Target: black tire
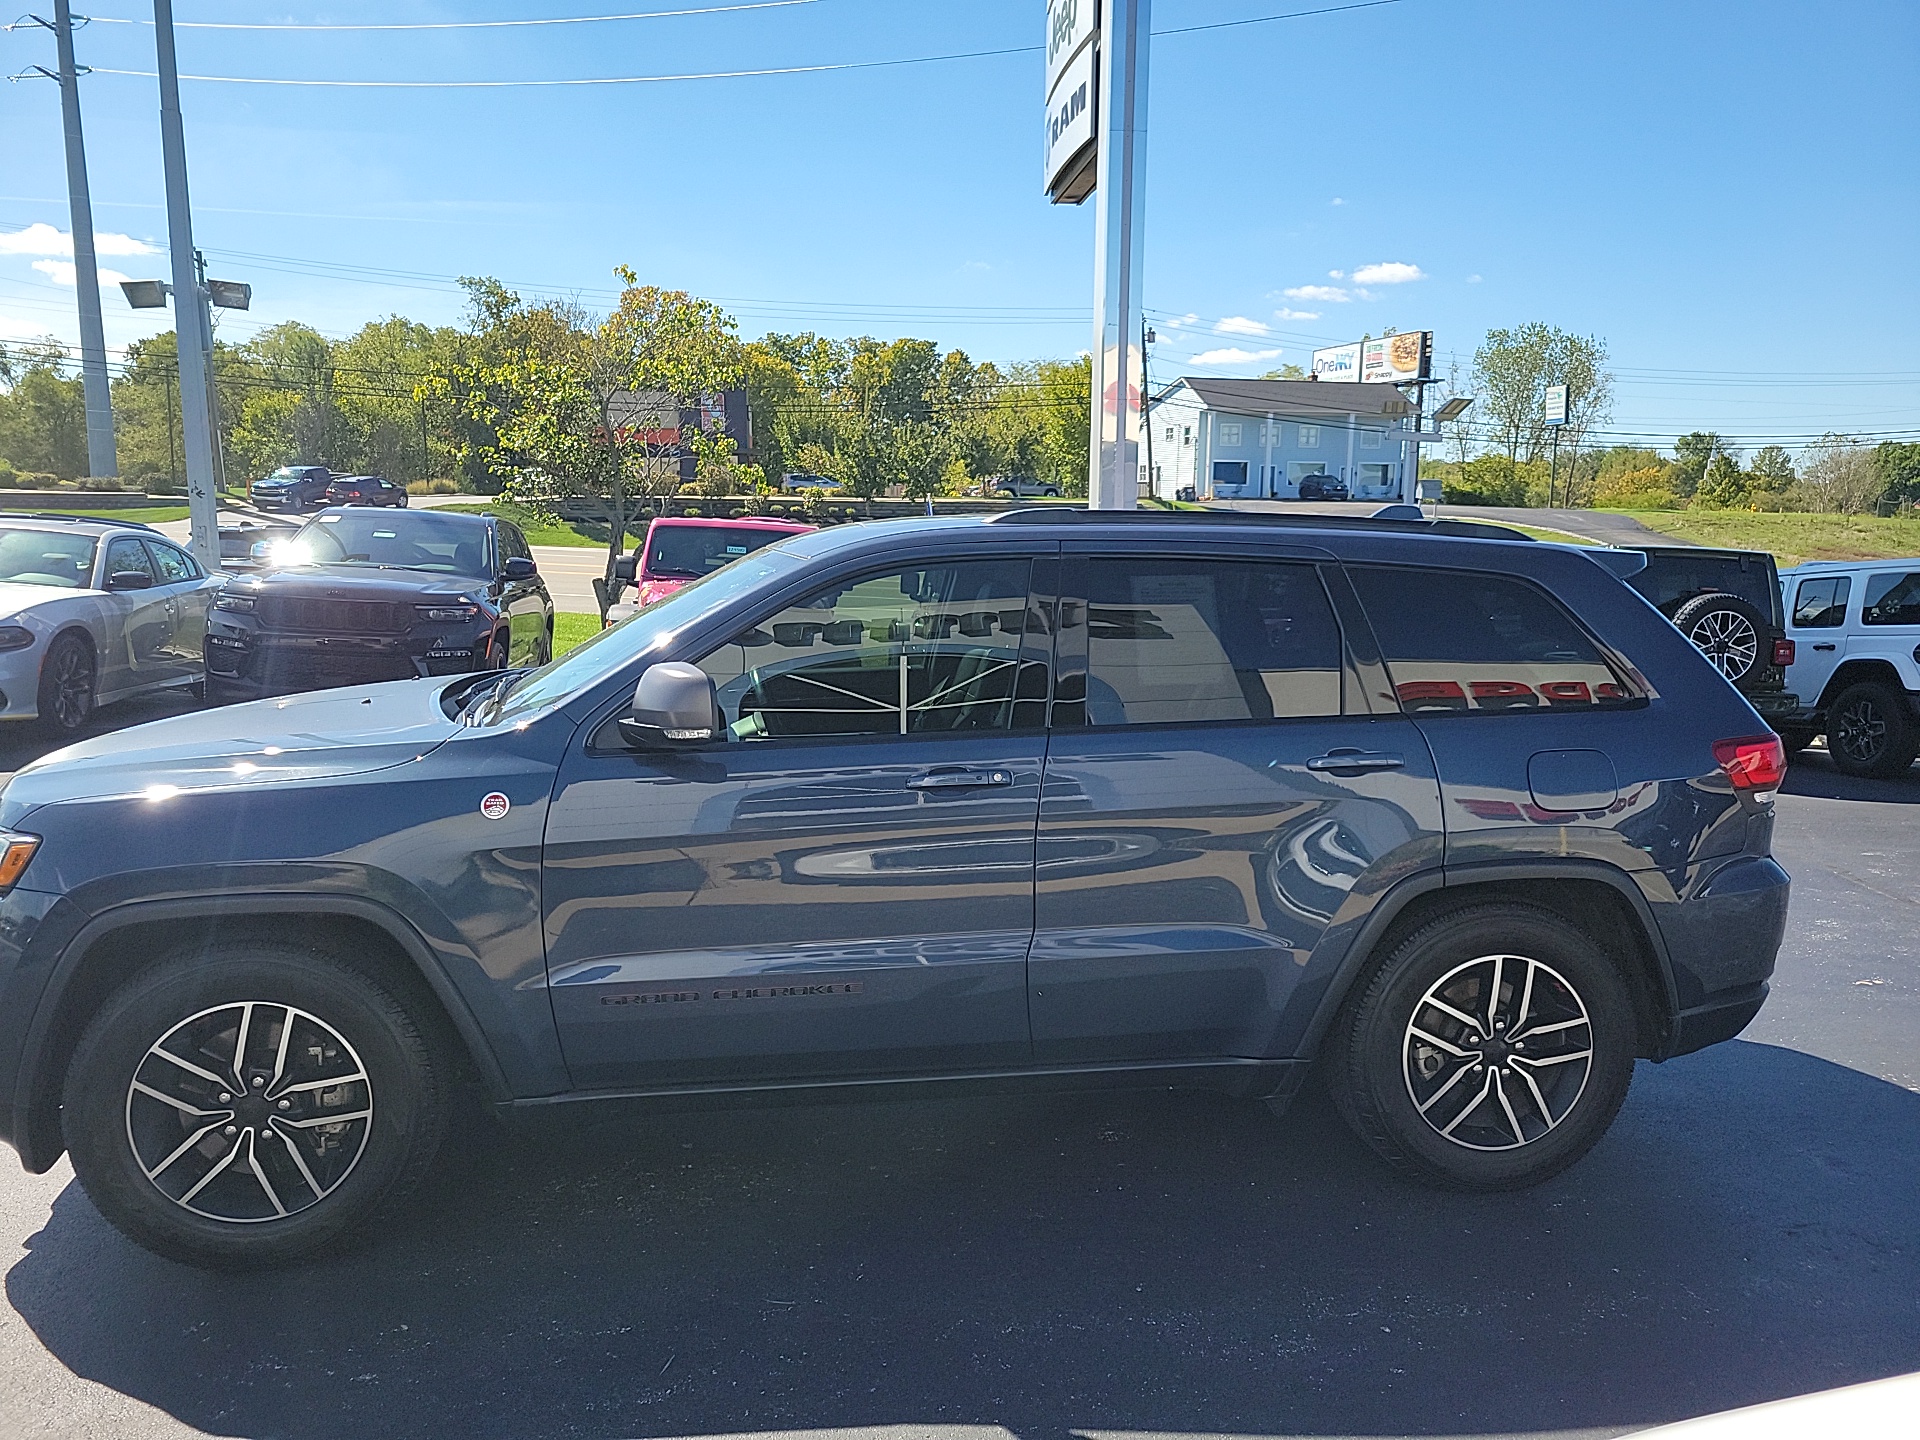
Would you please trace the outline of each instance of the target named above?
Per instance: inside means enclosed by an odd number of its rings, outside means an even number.
[[[553,656],[554,627],[550,621],[543,632],[533,657],[529,663],[536,669],[552,662]]]
[[[1672,615],[1672,623],[1714,664],[1731,684],[1740,685],[1767,664],[1771,625],[1751,603],[1732,594],[1717,592],[1694,597],[1681,604]]]
[[[485,671],[505,670],[510,662],[510,640],[505,634],[498,634],[490,639],[484,651],[480,668]]]
[[[1837,769],[1856,777],[1891,778],[1907,773],[1914,761],[1920,741],[1906,694],[1882,683],[1869,681],[1852,685],[1840,693],[1828,709],[1826,730],[1828,751]]]
[[[1585,933],[1554,912],[1517,903],[1468,906],[1429,922],[1404,938],[1342,1012],[1328,1041],[1326,1076],[1337,1109],[1366,1144],[1396,1169],[1434,1185],[1473,1192],[1517,1189],[1540,1183],[1580,1160],[1606,1132],[1625,1097],[1633,1071],[1637,1030],[1631,992],[1616,966]],[[1483,1036],[1432,1004],[1435,996],[1472,1015]],[[1508,1050],[1505,1035],[1526,1037]],[[1498,991],[1491,1015],[1485,997]]]
[[[90,640],[70,631],[55,638],[42,661],[37,690],[37,711],[41,728],[57,737],[69,737],[82,730],[93,715],[98,680],[96,657]]]
[[[396,504],[396,508],[408,508],[408,496],[403,492],[397,499]]]
[[[101,1214],[131,1239],[166,1258],[210,1269],[256,1269],[295,1262],[363,1235],[370,1217],[406,1194],[430,1168],[447,1126],[447,1065],[416,1018],[388,991],[322,947],[260,940],[236,941],[175,953],[130,980],[101,1005],[73,1053],[65,1083],[62,1125],[76,1174]],[[247,1043],[238,1067],[232,1062],[245,1015]],[[156,1057],[163,1040],[185,1065]],[[289,1031],[294,1041],[281,1059],[278,1036]],[[251,1088],[225,1088],[227,1079],[253,1081]]]

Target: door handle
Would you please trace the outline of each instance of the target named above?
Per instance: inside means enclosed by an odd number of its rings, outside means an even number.
[[[1813,650],[1830,652],[1837,648],[1835,643],[1817,643],[1809,647]]]
[[[1013,778],[1011,770],[995,768],[932,771],[911,777],[906,782],[906,788],[914,790],[931,790],[1000,787],[1011,786]]]
[[[1305,768],[1313,772],[1377,771],[1404,768],[1405,762],[1402,756],[1353,750],[1336,751],[1309,759]]]

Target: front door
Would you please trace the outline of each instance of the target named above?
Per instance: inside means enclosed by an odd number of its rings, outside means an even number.
[[[180,673],[172,658],[175,641],[174,613],[170,598],[141,539],[122,536],[109,542],[103,566],[102,589],[110,585],[115,574],[142,574],[149,578],[148,587],[113,591],[107,606],[120,633],[111,640],[102,659],[99,692],[105,694],[173,679]]]
[[[1191,559],[1095,554],[1068,560],[1059,661],[1061,694],[1085,704],[1056,703],[1041,818],[1031,1003],[1036,1059],[1054,1064],[1276,1058],[1292,1043],[1282,1017],[1302,980],[1321,937],[1385,885],[1382,876],[1440,863],[1439,789],[1427,748],[1412,722],[1372,714],[1349,658],[1327,585],[1344,583],[1305,555]]]
[[[544,893],[551,993],[569,1068],[580,1086],[621,1087],[957,1071],[1025,1065],[1030,1057],[1026,988],[1052,606],[1030,598],[1032,557],[909,562],[854,576],[762,617],[699,661],[715,681],[728,734],[710,749],[677,754],[623,750],[608,716],[563,767],[547,829]]]
[[[158,581],[156,592],[164,595],[168,603],[170,638],[163,652],[166,667],[176,679],[197,678],[203,666],[208,611],[213,591],[197,563],[181,549],[159,540],[145,541]]]

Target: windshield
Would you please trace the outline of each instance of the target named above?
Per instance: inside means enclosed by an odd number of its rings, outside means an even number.
[[[0,582],[23,583],[65,588],[86,588],[91,582],[96,544],[93,538],[77,534],[49,533],[41,530],[0,528]]]
[[[411,569],[478,579],[491,579],[487,531],[484,521],[462,516],[443,516],[420,512],[352,511],[319,515],[275,553],[276,564],[318,564]]]
[[[643,572],[646,578],[692,578],[707,575],[732,561],[786,537],[791,531],[728,526],[654,525],[648,538]]]
[[[557,705],[610,676],[687,625],[774,580],[792,573],[801,562],[776,552],[743,560],[687,585],[614,626],[604,629],[560,658],[516,680],[495,708],[482,711],[485,723],[518,723]]]

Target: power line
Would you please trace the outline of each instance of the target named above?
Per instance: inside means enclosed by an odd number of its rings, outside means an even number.
[[[511,28],[611,23],[762,10],[817,3],[821,0],[752,0],[748,2],[677,10],[582,16],[476,21],[397,23],[333,23],[327,24],[175,21],[175,28],[235,31],[340,32],[431,31]],[[96,16],[88,18],[94,23],[152,26],[153,20]]]

